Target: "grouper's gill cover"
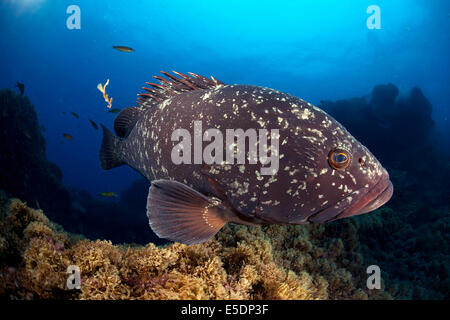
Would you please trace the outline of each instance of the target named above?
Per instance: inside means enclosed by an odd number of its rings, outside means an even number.
[[[163,72],[167,78],[157,77],[161,84],[149,83],[145,93],[139,95],[138,106],[125,109],[118,115],[114,122],[115,135],[102,126],[104,133],[100,155],[101,167],[107,170],[127,163],[152,182],[148,195],[147,212],[151,227],[158,236],[187,244],[201,243],[212,237],[228,222],[255,225],[278,223],[302,224],[326,222],[375,210],[390,199],[393,189],[387,172],[372,154],[341,125],[322,110],[294,96],[264,87],[244,85],[226,85],[214,78],[209,79],[190,72],[190,76],[174,72],[177,76]],[[181,140],[173,139],[172,135],[178,128],[192,135],[192,144],[196,144],[194,127],[202,133],[209,129],[215,129],[223,135],[221,149],[225,160],[226,149],[236,146],[225,142],[227,129],[241,129],[245,132],[262,129],[277,133],[268,140],[270,163],[228,163],[219,159],[220,153],[215,150],[216,162],[195,161],[194,147],[179,151]],[[178,164],[172,161],[173,150],[193,160]],[[215,141],[212,137],[203,136],[199,143],[202,151]],[[271,148],[272,139],[278,139],[278,148]],[[250,137],[245,143],[245,152],[249,151]],[[262,174],[264,168],[270,168],[272,174]]]

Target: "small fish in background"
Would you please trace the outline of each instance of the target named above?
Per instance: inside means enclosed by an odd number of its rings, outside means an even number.
[[[95,130],[98,130],[99,129],[98,126],[93,120],[89,119],[89,121]]]
[[[114,198],[118,197],[117,193],[115,192],[110,191],[108,192],[101,192],[100,195],[104,197],[110,197],[110,198],[114,197]]]
[[[31,136],[28,130],[23,130],[23,134],[29,139],[31,139]]]
[[[120,113],[121,109],[117,108],[114,108],[110,110],[107,112],[115,114]]]
[[[64,111],[62,111],[62,114],[64,115],[68,114]]]
[[[134,50],[133,48],[126,46],[112,46],[112,48],[122,52],[133,52]]]
[[[106,82],[103,86],[100,82],[97,86],[97,89],[101,92],[106,103],[108,103],[108,108],[111,109],[113,100],[113,98],[108,96],[108,95],[106,92],[106,87],[107,87],[109,83],[109,79],[108,78]]]
[[[41,207],[38,200],[35,200],[37,209],[41,210]]]
[[[63,135],[66,139],[71,140],[73,140],[73,138],[70,134],[66,133],[63,134]]]
[[[20,92],[20,96],[23,96],[24,92],[24,84],[19,82],[18,83],[17,81],[16,86],[19,90]]]
[[[73,112],[70,113],[77,119],[79,119],[79,115],[77,113]]]

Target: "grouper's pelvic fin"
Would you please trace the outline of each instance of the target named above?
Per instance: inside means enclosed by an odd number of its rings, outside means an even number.
[[[147,204],[147,213],[151,228],[159,237],[190,245],[193,244],[201,243],[213,237],[227,222],[226,216],[229,212],[227,208],[218,200],[209,198],[189,187],[179,182],[166,180],[157,180],[152,182],[149,192]]]
[[[101,166],[104,170],[108,170],[125,164],[120,158],[119,153],[120,148],[119,146],[121,142],[119,138],[114,135],[111,131],[102,124],[101,125],[103,132],[103,138],[101,147],[100,152],[100,162]]]

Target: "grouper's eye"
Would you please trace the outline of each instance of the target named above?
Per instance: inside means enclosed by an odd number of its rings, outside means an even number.
[[[330,152],[328,157],[328,161],[331,167],[337,170],[341,170],[347,168],[351,161],[351,157],[348,151],[341,149],[335,149]]]

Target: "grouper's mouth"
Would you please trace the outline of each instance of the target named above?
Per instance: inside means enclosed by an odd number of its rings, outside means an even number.
[[[392,196],[393,192],[393,187],[392,183],[389,179],[389,175],[382,177],[379,182],[366,193],[361,197],[340,213],[335,219],[345,218],[346,217],[363,214],[377,209],[389,201]]]
[[[327,222],[343,218],[366,213],[377,209],[389,201],[393,193],[393,186],[389,178],[387,171],[374,186],[368,190],[360,189],[354,192],[334,205],[323,209],[308,218],[309,222],[320,223]]]

